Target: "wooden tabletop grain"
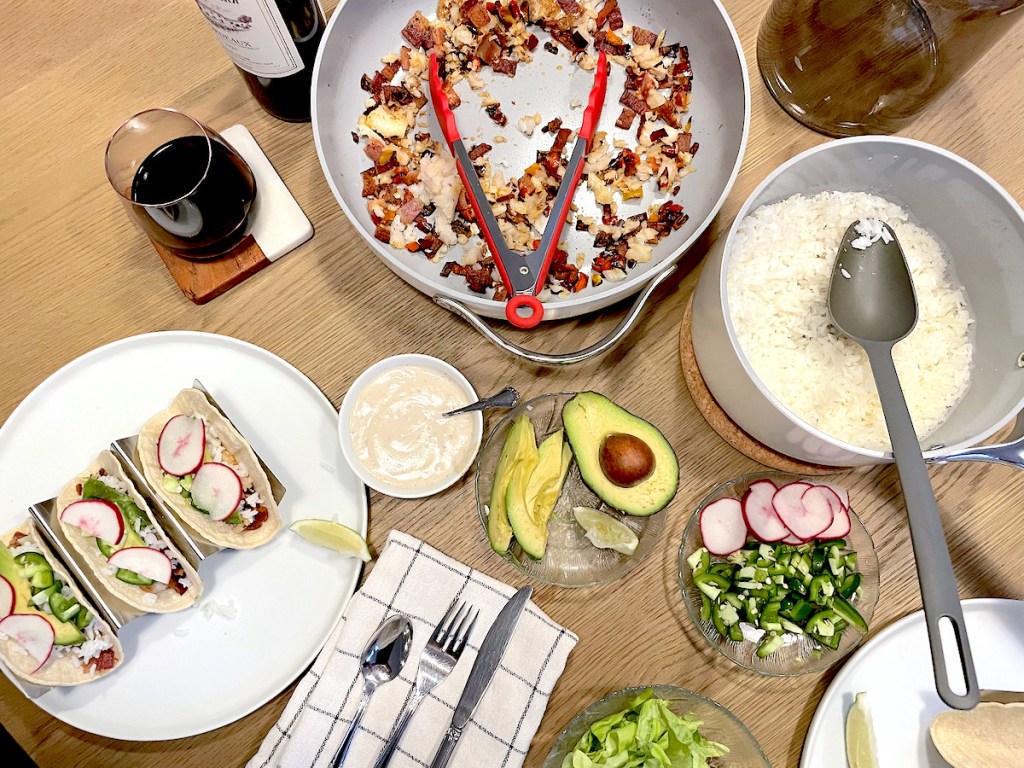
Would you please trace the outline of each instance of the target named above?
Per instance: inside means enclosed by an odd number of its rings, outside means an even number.
[[[759,467],[726,445],[696,412],[681,376],[677,343],[679,322],[695,281],[695,268],[710,243],[726,229],[745,197],[777,164],[826,139],[795,124],[773,102],[757,77],[755,35],[767,0],[726,0],[750,66],[753,110],[749,144],[739,179],[712,228],[684,261],[684,272],[659,290],[655,307],[623,345],[602,359],[565,370],[544,370],[516,363],[390,273],[348,224],[320,172],[309,124],[281,124],[259,110],[195,6],[186,0],[109,1],[67,3],[5,3],[0,76],[0,272],[0,420],[54,370],[101,344],[149,330],[192,329],[227,334],[260,345],[298,366],[338,405],[353,377],[382,356],[405,352],[429,352],[458,366],[482,393],[510,383],[529,396],[560,390],[594,388],[659,425],[679,454],[683,478],[657,549],[639,568],[615,585],[579,590],[539,587],[534,598],[552,617],[580,635],[526,761],[539,767],[555,735],[577,711],[613,689],[643,683],[671,683],[696,690],[728,706],[748,725],[775,766],[796,766],[809,720],[836,670],[785,681],[743,672],[707,648],[688,619],[676,583],[676,550],[686,521],[702,495],[723,480]],[[127,116],[150,106],[178,106],[218,129],[244,122],[254,134],[317,229],[313,241],[211,304],[199,308],[182,297],[148,243],[126,216],[103,174],[103,148],[113,129]],[[1020,25],[903,133],[959,153],[989,173],[1019,200],[1024,200],[1024,26]],[[1002,467],[960,464],[931,470],[963,597],[1024,597],[1019,553],[1024,542],[1024,474]],[[235,766],[245,764],[282,710],[292,688],[235,724],[193,738],[161,743],[129,743],[85,734],[45,714],[0,676],[0,721],[42,766]],[[476,520],[470,477],[431,502],[402,501],[371,493],[370,544],[376,550],[395,526],[498,578],[520,586],[524,577],[490,552]],[[851,473],[847,480],[878,549],[884,575],[872,633],[921,607],[895,472],[881,468]],[[551,352],[580,348],[602,336],[622,314],[621,309],[545,327],[535,344]]]

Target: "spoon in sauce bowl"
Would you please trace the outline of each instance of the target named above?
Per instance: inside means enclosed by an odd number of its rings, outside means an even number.
[[[496,394],[490,397],[482,399],[461,408],[447,412],[442,414],[443,418],[447,418],[464,413],[495,408],[501,408],[506,409],[514,407],[517,403],[520,397],[518,391],[511,387],[507,387]]]
[[[833,269],[828,296],[828,312],[838,330],[862,346],[870,362],[889,435],[907,510],[937,689],[940,698],[953,709],[971,709],[979,702],[979,689],[950,556],[934,494],[892,356],[893,345],[909,335],[918,321],[918,307],[912,279],[903,251],[890,227],[876,218],[852,223],[841,242]]]

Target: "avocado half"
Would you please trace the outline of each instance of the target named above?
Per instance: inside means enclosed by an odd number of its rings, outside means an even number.
[[[671,446],[662,433],[651,424],[620,407],[601,394],[593,392],[583,392],[575,396],[564,406],[562,416],[563,424],[583,480],[606,504],[629,515],[647,516],[662,510],[671,500],[677,491],[679,470],[677,458]],[[613,434],[626,434],[637,438],[650,448],[654,457],[654,467],[650,474],[635,485],[627,486],[617,485],[607,477],[600,463],[600,451],[605,438]]]

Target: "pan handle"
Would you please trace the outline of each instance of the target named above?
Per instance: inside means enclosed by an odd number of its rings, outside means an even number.
[[[579,351],[555,354],[535,352],[510,342],[490,328],[482,319],[460,302],[438,295],[433,297],[434,302],[464,319],[493,344],[512,355],[541,365],[552,366],[560,366],[580,363],[605,353],[618,344],[630,331],[643,311],[648,300],[654,292],[676,269],[674,265],[654,276],[641,292],[619,324],[607,335],[597,342]]]

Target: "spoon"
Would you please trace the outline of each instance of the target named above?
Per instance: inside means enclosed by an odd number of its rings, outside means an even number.
[[[958,709],[972,709],[979,701],[978,685],[953,569],[934,494],[918,440],[892,358],[892,346],[912,332],[918,317],[916,294],[903,252],[890,226],[876,219],[850,225],[838,250],[828,294],[828,307],[833,323],[843,333],[862,346],[867,354],[879,395],[904,496],[908,517],[938,695],[948,706]],[[946,658],[947,648],[956,651],[957,658]],[[953,691],[954,681],[963,692]]]
[[[441,414],[445,418],[464,413],[493,408],[510,408],[516,405],[519,399],[519,393],[512,387],[507,387],[489,398],[482,399],[461,408]]]
[[[405,616],[397,614],[385,620],[370,638],[361,655],[361,673],[364,679],[364,688],[357,710],[333,759],[332,766],[336,768],[343,765],[370,699],[377,687],[397,677],[408,659],[412,638],[413,627]]]

